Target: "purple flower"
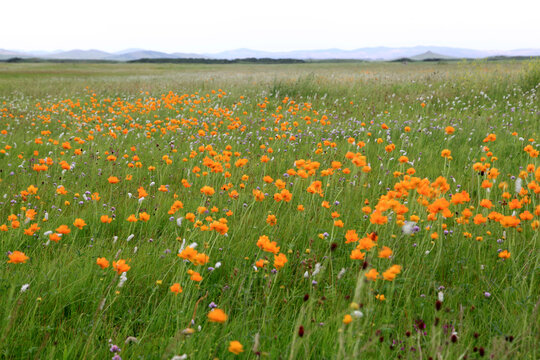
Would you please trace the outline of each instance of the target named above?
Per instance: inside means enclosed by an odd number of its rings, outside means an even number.
[[[217,304],[216,304],[213,302],[212,302],[209,304],[209,308],[213,309],[218,307]]]
[[[484,292],[484,296],[487,298],[489,298],[491,295],[492,294],[488,292]]]

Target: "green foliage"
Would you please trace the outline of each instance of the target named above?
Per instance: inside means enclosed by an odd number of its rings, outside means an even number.
[[[167,359],[187,353],[189,359],[234,358],[227,350],[230,340],[240,340],[245,350],[238,358],[261,359],[449,359],[470,358],[517,359],[537,359],[540,316],[540,239],[530,220],[523,220],[520,228],[503,228],[496,220],[477,225],[458,221],[468,207],[475,214],[535,212],[540,202],[531,185],[536,175],[526,168],[540,164],[523,149],[528,145],[537,150],[539,101],[537,93],[529,90],[538,84],[538,62],[522,73],[522,62],[401,63],[209,64],[106,64],[0,63],[0,130],[0,221],[9,227],[0,236],[0,359],[111,359],[109,339],[120,348],[123,359]],[[388,210],[389,224],[373,225],[362,208],[375,206],[413,167],[419,179],[447,178],[450,189],[444,196],[465,190],[470,194],[470,202],[451,206],[452,217],[430,221],[421,197],[414,189],[396,201],[408,208],[405,219],[418,214],[418,232],[407,236],[396,221],[397,209]],[[349,259],[356,244],[344,243],[347,229],[355,229],[360,237],[377,231],[377,247],[366,253],[365,261]],[[185,218],[179,226],[176,220],[191,211],[206,225],[206,216],[228,219],[227,237],[214,231],[203,231]],[[255,243],[262,234],[276,242],[289,261],[280,271],[272,272],[274,255],[260,250]],[[198,152],[202,145],[211,145],[220,160],[230,151],[230,178],[202,164],[211,151]],[[97,257],[128,259],[127,282],[120,289],[116,272],[98,267]],[[176,256],[184,240],[211,258],[206,266],[196,266]],[[283,176],[300,158],[321,163],[313,177]],[[373,268],[382,273],[395,263],[404,267],[393,281],[366,281],[365,272]],[[283,180],[293,197],[290,203],[273,201],[278,186],[262,181],[266,175]],[[487,163],[501,172],[489,191],[481,185],[488,175],[471,169],[476,162]],[[227,312],[228,320],[222,325],[206,320],[211,301]],[[528,194],[521,208],[510,209],[509,201],[526,197],[514,191],[519,175]],[[72,230],[56,244],[43,234],[65,224]],[[366,157],[370,172],[356,167],[345,155],[350,151]],[[8,264],[6,253],[21,250],[31,259],[24,264]],[[31,167],[47,157],[54,161],[46,172],[35,173]],[[144,211],[152,216],[147,222],[127,223],[128,216]],[[314,179],[322,182],[323,197],[305,191]],[[335,175],[321,176],[337,160],[352,173],[334,169]],[[169,216],[175,193],[184,208]],[[202,186],[212,186],[217,192],[210,198],[199,193]],[[42,228],[33,237],[23,233],[34,222]],[[391,259],[377,257],[383,245],[393,250]],[[258,188],[269,196],[257,203],[251,191]],[[200,271],[204,281],[195,284],[187,271]],[[166,107],[169,98],[186,94],[186,99]],[[25,222],[27,208],[37,210],[35,220]],[[9,215],[16,214],[21,226],[11,229]],[[136,196],[141,185],[150,194],[139,202]],[[489,210],[480,206],[481,199],[490,199],[495,207]],[[22,196],[31,184],[39,189],[36,195]],[[253,270],[258,258],[269,261],[263,269]],[[184,290],[175,296],[169,288],[179,282]],[[89,224],[80,230],[73,226],[76,217]],[[277,224],[271,227],[265,220],[270,213],[277,217]],[[99,220],[104,214],[116,217],[109,225]],[[504,261],[497,254],[506,248],[512,256]],[[243,157],[250,161],[240,169],[233,164]],[[76,167],[64,171],[58,163],[62,160]],[[342,323],[346,314],[357,315],[349,325]],[[452,161],[440,156],[443,149],[451,150]],[[86,200],[88,193],[99,193],[100,200]],[[117,185],[107,182],[111,174],[121,179]],[[349,143],[349,138],[366,143],[362,148]],[[196,331],[191,336],[181,333],[189,326]],[[483,142],[490,133],[496,134],[496,141]],[[159,185],[168,185],[170,192],[158,191]],[[337,218],[345,223],[343,228],[333,225]],[[390,153],[384,148],[391,143],[397,147]],[[207,206],[208,213],[198,214],[200,206]],[[196,165],[209,174],[193,172]],[[447,134],[446,126],[454,127],[454,134]],[[313,275],[317,263],[321,265],[320,273]],[[438,310],[439,291],[444,298]],[[127,167],[139,160],[143,166]],[[56,191],[61,184],[68,194]],[[105,160],[113,152],[117,160]],[[238,199],[228,194],[237,189]],[[164,154],[173,161],[166,166]],[[322,126],[323,115],[330,123]],[[320,206],[328,200],[330,209]]]
[[[520,84],[523,89],[527,91],[534,89],[538,89],[540,82],[540,59],[536,59],[528,62],[524,68],[520,80]]]

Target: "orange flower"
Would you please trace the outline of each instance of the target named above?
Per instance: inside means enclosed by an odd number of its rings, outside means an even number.
[[[379,274],[376,269],[373,268],[369,270],[365,275],[368,280],[370,280],[374,281],[378,278]]]
[[[139,199],[144,198],[148,196],[148,194],[142,186],[138,188],[138,197]]]
[[[346,325],[352,322],[352,316],[348,314],[346,314],[343,319],[343,323]]]
[[[103,269],[107,268],[109,266],[109,262],[106,258],[102,257],[100,258],[98,258],[96,262],[97,264],[98,265]]]
[[[356,231],[357,230],[351,229],[353,230],[347,230],[346,235],[345,233],[346,243],[345,241],[346,245],[348,243],[355,242],[359,240],[359,237]]]
[[[8,255],[9,259],[7,262],[10,263],[16,264],[21,263],[25,263],[29,258],[22,252],[18,251],[14,251],[14,252]]]
[[[491,201],[487,199],[484,199],[480,201],[480,206],[488,209],[492,209],[491,208],[493,205]]]
[[[502,251],[498,254],[499,259],[500,258],[505,259],[509,259],[511,255],[511,253],[506,250],[504,250]]]
[[[222,235],[225,235],[228,231],[229,229],[226,223],[226,221],[225,219],[220,219],[220,221],[213,221],[210,225],[210,229],[213,230],[214,230]]]
[[[216,308],[214,309],[212,309],[208,314],[208,318],[210,322],[224,323],[227,319],[228,317],[223,310]]]
[[[481,214],[477,214],[473,219],[473,222],[477,225],[479,225],[487,222],[488,219]]]
[[[113,261],[113,267],[116,272],[120,275],[121,273],[126,272],[130,270],[130,266],[126,264],[125,260],[121,259],[117,262]]]
[[[366,250],[368,251],[375,246],[375,243],[371,237],[368,236],[366,237],[361,238],[358,244],[357,249],[362,250]]]
[[[139,220],[143,221],[144,222],[148,221],[150,219],[150,215],[145,212],[141,212],[143,213],[139,213]]]
[[[256,261],[255,265],[257,266],[255,267],[262,268],[264,267],[264,260],[262,259],[258,259],[260,260]]]
[[[441,156],[450,160],[452,159],[451,155],[451,151],[447,149],[444,149],[443,151],[442,149]]]
[[[112,222],[112,218],[106,215],[102,215],[100,218],[100,221],[103,223],[110,223]]]
[[[376,211],[373,212],[370,217],[370,222],[373,224],[380,224],[378,225],[386,224],[388,221],[388,217],[383,215],[381,212],[376,210]]]
[[[203,253],[198,253],[194,258],[192,261],[195,265],[202,265],[206,264],[209,260],[209,256]]]
[[[115,184],[119,182],[119,179],[118,178],[114,176],[111,176],[108,178],[108,182],[112,184]]]
[[[281,253],[279,254],[274,256],[274,267],[277,269],[284,267],[285,263],[289,262],[288,261],[285,255],[286,254]]]
[[[383,246],[383,247],[379,252],[378,257],[381,258],[388,258],[392,255],[392,251],[389,247],[385,246]]]
[[[215,192],[214,188],[213,188],[209,186],[203,186],[200,190],[200,192],[208,196],[212,196]]]
[[[179,283],[175,283],[170,287],[170,291],[176,294],[181,293],[183,290]]]
[[[264,251],[270,252],[274,254],[278,253],[280,249],[275,241],[270,241],[270,239],[265,235],[263,235],[259,237],[259,238],[256,245],[261,249]]]
[[[383,272],[382,277],[383,275],[384,280],[390,281],[394,280],[397,274],[391,271],[387,270],[388,271]]]
[[[24,230],[25,235],[27,235],[31,236],[35,234],[40,228],[37,223],[33,223],[29,228]]]
[[[252,192],[254,196],[256,201],[263,201],[265,197],[264,193],[262,191],[255,189]]]
[[[322,188],[322,182],[320,181],[315,181],[307,188],[307,192],[314,194],[318,194],[321,196],[323,195]]]
[[[359,249],[355,249],[351,252],[350,259],[355,260],[364,260],[365,256],[365,253],[361,252]]]
[[[243,349],[243,345],[238,341],[231,341],[229,344],[229,349],[228,347],[229,352],[233,353],[236,355],[238,355],[244,351]]]
[[[29,220],[34,220],[34,219],[37,214],[37,213],[34,209],[30,209],[28,210],[27,210],[25,214],[26,218],[31,219]]]
[[[277,223],[277,219],[275,215],[268,215],[266,220],[267,224],[271,226],[275,226]]]
[[[81,229],[85,226],[87,225],[83,219],[78,218],[74,221],[73,225],[78,228]]]
[[[198,254],[197,250],[196,250],[191,247],[187,247],[181,251],[181,252],[177,255],[183,259],[186,259],[191,261],[195,259],[196,255]]]
[[[67,225],[60,225],[56,230],[57,233],[65,235],[70,233],[70,231],[71,231]]]
[[[62,237],[58,234],[56,233],[51,233],[49,236],[49,240],[57,243],[61,238]]]
[[[500,224],[504,227],[516,227],[520,224],[520,220],[518,219],[514,216],[504,216],[499,220]]]
[[[188,273],[190,275],[190,279],[196,282],[199,282],[203,280],[202,276],[200,275],[201,274],[192,270],[189,270]]]
[[[460,204],[462,204],[470,201],[470,197],[468,193],[465,191],[460,192],[462,193],[457,193],[453,195],[451,199],[451,203],[455,205]]]

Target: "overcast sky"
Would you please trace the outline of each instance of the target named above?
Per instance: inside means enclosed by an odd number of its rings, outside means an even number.
[[[505,50],[524,48],[540,48],[540,0],[457,0],[449,1],[427,0],[324,0],[217,0],[193,1],[173,0],[95,0],[89,1],[67,0],[2,0],[0,7],[0,49],[22,50],[97,49],[108,51],[117,51],[129,48],[140,48],[159,51],[209,53],[240,48],[273,51],[301,50],[335,48],[348,49],[376,46],[396,47],[422,45],[434,45],[480,49]]]

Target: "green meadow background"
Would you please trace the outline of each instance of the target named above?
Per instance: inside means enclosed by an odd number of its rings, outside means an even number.
[[[0,359],[112,359],[111,344],[119,345],[122,359],[168,359],[185,354],[188,359],[238,358],[255,359],[537,359],[540,355],[540,239],[532,221],[523,221],[518,228],[503,228],[498,222],[460,224],[455,220],[467,206],[487,217],[488,212],[478,205],[483,198],[492,200],[496,212],[512,215],[503,193],[522,199],[513,189],[521,171],[523,188],[536,179],[526,166],[540,167],[540,162],[523,151],[528,144],[537,150],[540,133],[540,66],[538,61],[466,61],[413,63],[317,63],[282,65],[229,64],[221,65],[40,63],[0,64],[0,131],[0,148],[7,150],[0,154],[0,223],[8,226],[11,213],[19,217],[21,228],[0,232],[0,248],[5,260],[0,263]],[[372,208],[399,181],[410,167],[420,179],[445,177],[452,193],[464,190],[470,194],[470,203],[450,207],[455,216],[430,221],[414,190],[402,202],[410,209],[406,216],[419,215],[417,234],[405,235],[393,214],[387,225],[373,225],[361,209],[368,204]],[[95,139],[78,146],[74,138],[86,139],[96,122],[85,124],[71,116],[89,109],[92,99],[118,112],[101,114],[103,121],[131,130],[114,138],[95,133]],[[113,102],[133,103],[164,98],[169,92],[194,98],[205,97],[212,102],[172,109],[161,106],[147,112],[131,112],[129,122]],[[197,176],[193,167],[208,171],[201,163],[210,152],[199,153],[198,147],[210,145],[220,155],[230,144],[232,156],[229,179],[219,173]],[[283,176],[300,159],[319,161],[321,171],[337,160],[352,171],[349,175],[337,170],[333,176]],[[345,232],[354,228],[360,237],[377,232],[377,247],[366,253],[365,261],[349,259],[355,244],[345,244]],[[228,218],[228,235],[197,229],[185,218],[179,227],[176,220],[191,211],[204,223],[206,216]],[[487,177],[471,168],[487,154],[482,147],[489,146],[500,174],[489,193],[480,183]],[[198,124],[146,137],[144,130],[150,122],[195,117]],[[277,242],[288,261],[283,268],[273,272],[273,254],[261,251],[255,243],[262,234]],[[127,283],[118,288],[119,276],[110,268],[102,270],[96,263],[97,257],[128,260]],[[184,240],[211,258],[205,266],[195,266],[176,256]],[[204,110],[208,107],[229,109],[245,128],[228,130],[212,112]],[[394,263],[403,266],[394,281],[368,281],[364,275],[373,267],[382,273]],[[273,201],[276,186],[262,181],[265,175],[284,181],[293,198],[290,203]],[[344,156],[349,150],[364,155],[372,171],[365,173]],[[211,301],[229,316],[224,324],[208,322]],[[64,224],[72,229],[56,244],[43,234]],[[540,204],[540,196],[529,189],[528,200],[518,212],[533,212]],[[30,259],[24,264],[8,264],[8,251],[23,251]],[[30,165],[47,156],[55,162],[46,172],[34,172]],[[144,211],[152,216],[148,222],[127,223],[128,216]],[[315,179],[323,182],[324,197],[305,191]],[[198,135],[202,123],[216,124],[217,135]],[[241,341],[244,352],[236,356],[228,351],[230,340]],[[281,105],[286,123],[283,129],[271,115]],[[170,219],[174,193],[185,206]],[[328,117],[330,124],[306,123],[305,116]],[[24,208],[38,211],[35,221],[24,223]],[[269,196],[262,202],[255,201],[251,191],[258,188]],[[383,245],[393,250],[390,260],[376,256]],[[290,99],[301,105],[297,115],[286,113]],[[218,207],[218,213],[196,214],[199,206]],[[41,229],[32,237],[23,230],[36,221]],[[31,185],[38,187],[37,197],[19,195]],[[126,166],[135,153],[141,159],[142,168]],[[198,191],[206,184],[217,191],[209,198]],[[201,283],[190,280],[188,269],[201,272]],[[139,203],[136,194],[141,185],[150,195]],[[84,193],[99,193],[100,201],[83,200]],[[179,282],[184,291],[175,296],[168,287]],[[58,164],[62,159],[75,166],[64,173]],[[101,224],[100,215],[116,215],[111,224]],[[88,224],[81,231],[72,225],[77,217]],[[265,223],[269,213],[278,217],[275,227]],[[362,149],[348,143],[349,137],[367,144]],[[254,270],[257,259],[269,260],[263,269]],[[345,224],[343,228],[334,226],[333,211]],[[497,256],[502,248],[512,255],[506,261]],[[233,163],[243,157],[249,162],[239,169]],[[451,150],[452,161],[440,156],[443,149]],[[55,103],[67,111],[45,111]],[[56,195],[57,186],[63,185],[69,194]],[[113,186],[106,179],[116,175],[121,181]],[[117,155],[117,162],[106,161],[107,152]],[[227,195],[232,188],[239,192],[238,200]],[[169,193],[158,192],[159,185],[169,185]],[[60,147],[66,140],[73,145],[70,151]],[[389,143],[396,144],[392,153],[384,151]],[[401,155],[408,157],[408,165],[397,161]],[[343,322],[345,315],[354,315],[349,325]],[[496,142],[482,141],[493,132]],[[455,134],[445,133],[447,125],[455,128]],[[164,154],[173,160],[169,166],[163,162]],[[266,164],[259,160],[264,154],[271,158]],[[74,156],[74,148],[82,148],[82,155]],[[321,206],[322,201],[329,201],[329,210]],[[182,178],[193,186],[185,189]],[[322,269],[313,275],[317,263]]]

